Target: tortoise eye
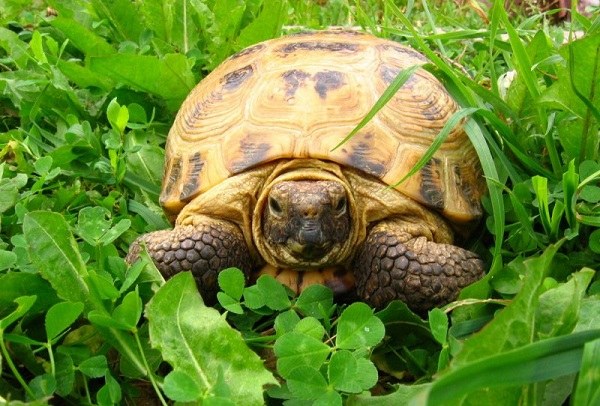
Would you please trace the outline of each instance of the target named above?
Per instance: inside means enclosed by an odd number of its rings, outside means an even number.
[[[341,197],[336,204],[334,208],[334,210],[341,214],[341,213],[345,212],[346,207],[347,205],[347,201],[346,197]]]
[[[271,213],[277,215],[282,215],[283,213],[282,207],[276,199],[272,197],[269,197],[269,208]]]

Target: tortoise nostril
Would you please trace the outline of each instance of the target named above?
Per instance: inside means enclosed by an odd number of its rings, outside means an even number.
[[[313,207],[309,207],[302,210],[302,214],[304,218],[309,219],[313,219],[317,217],[318,217],[319,211],[319,210]]]

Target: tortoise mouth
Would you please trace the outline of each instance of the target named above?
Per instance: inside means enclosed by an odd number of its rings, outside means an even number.
[[[286,247],[292,256],[300,260],[306,260],[310,261],[322,258],[328,253],[329,253],[334,243],[328,241],[321,244],[301,243],[293,239],[287,239]]]

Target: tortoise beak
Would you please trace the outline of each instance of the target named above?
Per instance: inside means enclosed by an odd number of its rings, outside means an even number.
[[[320,244],[312,243],[301,243],[293,239],[288,239],[287,243],[287,247],[292,255],[298,259],[307,260],[312,260],[320,258],[324,256],[330,250],[332,243],[330,242],[325,242]]]

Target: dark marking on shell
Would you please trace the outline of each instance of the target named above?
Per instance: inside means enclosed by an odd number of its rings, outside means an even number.
[[[258,164],[265,162],[265,158],[271,146],[270,144],[265,142],[259,143],[250,140],[249,137],[245,137],[240,142],[240,150],[243,156],[243,158],[232,163],[231,170],[234,173],[238,173],[250,168]]]
[[[314,88],[318,93],[321,99],[325,99],[329,91],[337,89],[344,85],[344,74],[340,72],[336,71],[328,71],[317,72],[314,76],[315,85]]]
[[[403,47],[394,45],[384,44],[377,46],[381,49],[385,51],[393,51],[402,55],[403,59],[405,55],[407,55],[414,58],[424,62],[428,61],[426,57],[417,51],[411,48]]]
[[[180,176],[181,172],[181,157],[177,156],[171,158],[172,165],[165,167],[164,179],[166,179],[165,186],[165,190],[163,194],[164,196],[168,197],[171,195],[173,187],[177,182]]]
[[[423,115],[427,120],[434,121],[442,119],[445,115],[443,111],[443,107],[438,104],[440,103],[437,103],[433,102],[433,103],[427,106],[421,110],[421,111]]]
[[[386,65],[382,65],[379,70],[380,77],[386,85],[390,85],[402,70],[395,66]],[[411,90],[417,82],[418,79],[416,78],[415,73],[408,78],[402,86],[402,89]]]
[[[384,164],[373,159],[372,155],[372,148],[370,144],[365,142],[360,142],[354,146],[348,158],[348,164],[352,167],[363,171],[368,174],[381,178],[386,172],[386,168]]]
[[[192,197],[196,194],[199,189],[200,173],[204,165],[204,161],[203,161],[199,152],[197,152],[189,158],[189,171],[187,175],[187,182],[184,186],[181,194],[180,195],[180,200],[185,201]]]
[[[252,54],[265,48],[265,44],[256,44],[256,45],[246,48],[231,56],[229,59],[236,59],[243,56]]]
[[[383,81],[388,85],[394,80],[400,71],[400,69],[396,67],[392,67],[387,65],[384,65],[380,67],[380,75]]]
[[[472,168],[467,168],[456,165],[453,169],[455,176],[457,188],[469,204],[469,206],[475,209],[480,207],[480,202],[478,198],[478,194],[474,187],[479,184],[479,180],[476,178],[480,176],[479,171],[476,171]],[[471,173],[475,176],[465,176],[465,173],[467,174]],[[479,212],[474,214],[480,214]]]
[[[441,161],[436,158],[432,158],[425,164],[421,170],[421,183],[420,192],[426,204],[435,209],[443,209],[445,205],[443,188],[441,176]]]
[[[199,102],[194,104],[193,109],[189,111],[184,114],[184,118],[185,124],[187,128],[193,127],[193,125],[201,116],[204,110],[204,104]]]
[[[295,70],[290,70],[283,73],[282,77],[285,82],[286,90],[285,94],[288,99],[294,96],[299,87],[303,85],[306,79],[310,78],[310,74],[306,72],[300,70],[294,69]]]
[[[224,75],[221,81],[224,90],[231,91],[236,89],[242,85],[247,79],[251,77],[254,71],[253,67],[251,65],[247,65],[243,67],[231,72]]]
[[[300,41],[283,45],[275,51],[286,55],[298,51],[317,51],[340,52],[352,53],[358,51],[358,46],[359,45],[347,42],[330,42],[308,41]]]
[[[186,111],[183,117],[186,127],[187,128],[191,128],[195,126],[196,122],[201,118],[205,111],[206,107],[211,105],[222,100],[222,93],[214,91],[210,93],[209,97],[203,100],[196,102],[191,110]]]
[[[446,117],[446,113],[447,103],[450,100],[439,101],[438,99],[444,95],[446,91],[443,87],[439,86],[436,83],[435,87],[427,97],[424,101],[423,109],[421,110],[423,115],[426,119],[434,121],[443,119]]]

